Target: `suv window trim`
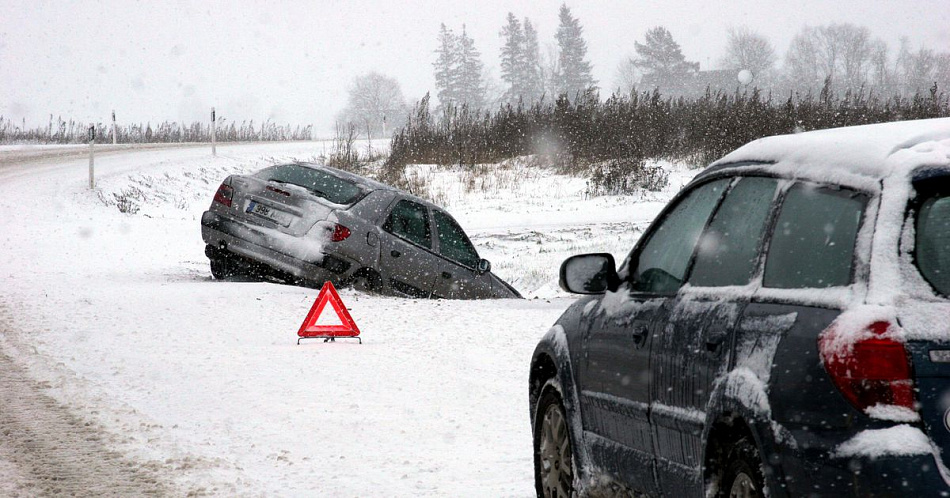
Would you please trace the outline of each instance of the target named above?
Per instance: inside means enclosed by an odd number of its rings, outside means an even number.
[[[780,188],[780,193],[773,202],[772,213],[763,246],[760,253],[760,260],[761,266],[753,282],[757,282],[757,289],[782,292],[807,290],[816,291],[827,291],[833,289],[844,289],[852,287],[857,283],[858,269],[860,261],[858,250],[860,246],[862,235],[866,228],[874,204],[875,194],[862,189],[850,186],[834,184],[802,179],[787,179],[788,184]],[[798,185],[810,185],[818,188],[839,191],[849,191],[852,196],[862,196],[866,198],[856,230],[854,243],[851,249],[851,258],[848,281],[846,285],[823,287],[796,287],[792,288],[776,287],[767,287],[764,282],[765,270],[771,245],[779,215],[791,190]]]
[[[704,235],[716,218],[724,201],[744,178],[762,178],[776,181],[775,189],[762,228],[762,236],[756,246],[756,252],[753,270],[747,283],[742,285],[722,286],[708,286],[692,285],[690,281],[697,256],[698,246],[694,251],[688,267],[684,284],[692,288],[707,289],[720,289],[726,287],[743,287],[754,285],[758,282],[760,287],[764,272],[767,249],[784,197],[795,182],[774,175],[758,174],[752,174],[746,175],[734,173],[733,181],[723,195],[704,228]]]
[[[926,184],[941,176],[950,180],[950,174],[945,171],[927,171],[914,176],[912,184],[914,195],[908,202],[904,217],[905,224],[911,216],[914,232],[913,250],[906,251],[910,256],[914,269],[928,286],[935,296],[944,299],[950,299],[950,293],[946,294],[940,291],[921,269],[919,265],[918,256],[920,245],[918,239],[920,231],[919,227],[921,220],[920,211],[926,201],[941,196],[950,198],[950,186],[929,186]],[[903,235],[897,242],[903,246]]]
[[[695,184],[689,185],[676,195],[663,209],[647,229],[636,242],[633,249],[629,252],[624,264],[628,272],[623,279],[623,283],[629,284],[629,293],[643,298],[671,297],[676,295],[687,283],[696,254],[697,247],[694,246],[689,258],[684,276],[683,282],[675,292],[665,293],[638,291],[633,289],[633,274],[636,268],[632,268],[633,261],[638,261],[642,250],[646,243],[666,220],[670,214],[684,199],[695,191],[704,186],[723,179],[728,180],[726,186],[720,194],[701,231],[700,236],[706,231],[719,208],[725,196],[735,183],[737,177],[733,174],[725,174],[721,175],[713,175]]]

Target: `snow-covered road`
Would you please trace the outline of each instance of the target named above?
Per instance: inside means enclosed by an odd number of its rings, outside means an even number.
[[[532,496],[533,484],[527,398],[528,360],[536,342],[573,299],[548,289],[548,299],[471,302],[410,300],[370,296],[346,289],[340,293],[361,328],[364,344],[311,342],[296,346],[296,331],[318,291],[269,283],[212,281],[197,224],[217,184],[228,172],[254,170],[279,158],[309,159],[322,153],[320,143],[220,145],[217,159],[201,148],[131,151],[97,157],[97,191],[86,189],[86,158],[43,160],[0,168],[0,239],[5,257],[0,262],[0,375],[4,396],[20,397],[14,389],[29,389],[22,407],[0,406],[0,431],[25,432],[11,417],[22,417],[24,410],[49,411],[51,419],[37,418],[29,423],[48,428],[43,454],[12,458],[32,447],[9,435],[0,448],[0,494],[34,494],[44,460],[51,468],[70,455],[69,445],[51,443],[64,437],[90,442],[81,451],[90,458],[107,454],[82,479],[61,475],[78,486],[126,482],[131,488],[109,488],[114,495],[145,493],[292,496]],[[515,281],[547,281],[557,271],[550,264],[579,249],[611,250],[621,257],[638,233],[612,232],[606,247],[567,238],[551,241],[513,235],[500,243],[490,234],[502,229],[493,213],[481,214],[470,204],[456,203],[462,224],[493,228],[474,235],[479,248]],[[660,202],[617,204],[635,225],[651,218]],[[115,200],[121,195],[137,199],[135,213],[119,212]],[[525,271],[521,262],[544,261],[544,269]],[[511,217],[510,227],[523,226],[525,218]]]

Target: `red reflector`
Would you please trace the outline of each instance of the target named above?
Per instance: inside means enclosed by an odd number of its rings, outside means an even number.
[[[850,351],[831,351],[837,332],[833,327],[823,333],[819,339],[819,346],[823,363],[833,382],[849,402],[862,411],[879,404],[900,406],[915,410],[914,390],[911,367],[904,344],[890,337],[883,336],[891,325],[886,322],[876,322],[866,329],[874,335],[860,339],[851,346]]]
[[[233,189],[232,187],[226,184],[222,183],[215,195],[213,200],[222,204],[229,207],[232,205]]]
[[[344,240],[350,236],[351,232],[348,228],[344,226],[339,224],[335,224],[331,239],[334,242],[339,242]]]

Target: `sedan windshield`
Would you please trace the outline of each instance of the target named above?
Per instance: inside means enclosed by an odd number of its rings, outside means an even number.
[[[323,170],[303,166],[295,164],[274,166],[260,171],[256,176],[270,181],[295,185],[306,189],[313,194],[336,204],[346,205],[354,202],[360,198],[363,192],[355,183],[343,179]]]

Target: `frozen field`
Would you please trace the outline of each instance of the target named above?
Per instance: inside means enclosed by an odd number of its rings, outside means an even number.
[[[417,167],[430,182],[434,193],[467,230],[484,258],[529,299],[480,302],[407,300],[340,291],[362,332],[363,346],[352,342],[295,344],[297,330],[318,291],[269,283],[212,281],[197,221],[221,180],[229,173],[251,171],[285,158],[310,159],[325,152],[321,143],[220,145],[215,159],[206,147],[115,152],[96,159],[97,190],[87,189],[87,158],[70,156],[20,163],[0,160],[0,234],[4,255],[0,262],[0,369],[7,399],[39,398],[12,409],[0,404],[0,432],[31,436],[0,439],[0,495],[28,495],[57,490],[124,494],[142,491],[177,495],[304,496],[533,496],[533,483],[527,395],[528,359],[538,339],[573,299],[556,288],[557,267],[565,257],[578,252],[607,251],[622,259],[651,218],[695,172],[674,168],[666,192],[644,196],[584,198],[585,182],[513,162],[475,181],[464,173]],[[26,462],[23,451],[46,439],[51,461],[116,460],[85,480],[43,462]],[[29,417],[36,403],[44,403],[44,418]],[[110,479],[133,487],[111,488]]]

